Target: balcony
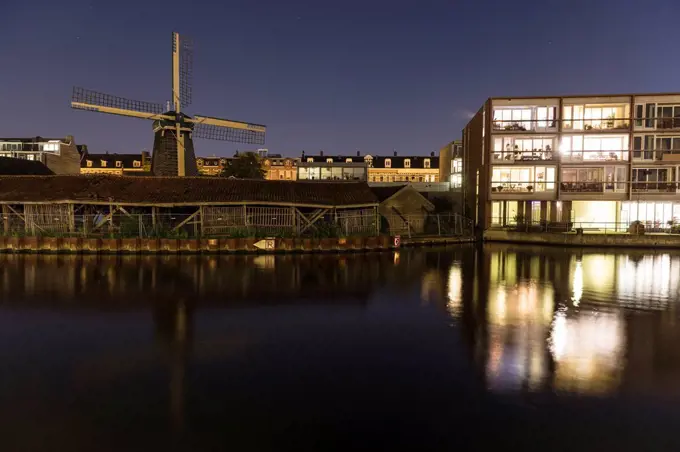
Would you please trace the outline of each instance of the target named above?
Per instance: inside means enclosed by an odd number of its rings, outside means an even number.
[[[659,161],[676,162],[680,162],[680,149],[674,150],[644,150],[638,149],[633,151],[633,161]]]
[[[612,118],[600,119],[590,119],[568,120],[563,120],[563,130],[568,131],[572,130],[577,131],[598,131],[621,130],[628,130],[630,127],[630,122],[628,118],[618,118],[610,117]]]
[[[499,120],[501,119],[492,121],[492,127],[494,131],[515,132],[556,131],[557,129],[557,120],[536,120],[532,119],[512,120]]]
[[[491,192],[497,194],[532,194],[538,192],[553,192],[555,189],[555,182],[540,182],[536,183],[523,181],[525,182],[492,182]]]
[[[561,161],[564,163],[580,163],[603,162],[628,162],[628,150],[587,150],[585,151],[563,151],[561,154]]]
[[[626,182],[607,182],[585,181],[583,182],[561,182],[560,187],[561,191],[567,193],[595,193],[616,192],[620,192],[624,193],[626,190]]]
[[[672,182],[632,182],[632,192],[635,193],[678,193],[679,183],[670,181]]]
[[[492,155],[492,163],[498,163],[529,162],[552,161],[556,160],[556,155],[549,147],[547,150],[541,149],[521,150],[494,152]]]

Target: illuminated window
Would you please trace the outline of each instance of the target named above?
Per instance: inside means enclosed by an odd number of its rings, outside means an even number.
[[[107,162],[105,160],[101,160],[101,167],[105,167],[107,166]]]
[[[411,168],[411,163],[410,159],[405,159],[404,162],[404,168]]]
[[[385,168],[391,168],[391,159],[385,159],[385,165],[384,163]]]
[[[133,161],[133,166],[137,168],[141,167],[141,163],[142,162],[134,160],[136,161]]]
[[[352,158],[346,158],[346,163],[352,163]]]
[[[307,160],[308,163],[313,163],[313,159],[312,157],[308,157]]]
[[[91,160],[87,160],[86,162],[86,166],[88,167],[92,167],[93,163]]]
[[[116,161],[115,165],[116,165],[117,168],[121,168],[122,166],[122,162],[120,161]]]
[[[333,162],[332,158],[327,158],[326,161],[326,163],[330,164],[334,163]]]
[[[424,168],[429,168],[427,169],[431,168],[431,166],[430,159],[428,158],[427,157],[424,161]]]

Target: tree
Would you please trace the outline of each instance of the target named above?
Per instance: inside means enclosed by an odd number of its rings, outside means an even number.
[[[262,167],[261,161],[257,154],[250,152],[245,152],[247,153],[237,154],[233,159],[228,159],[222,171],[221,176],[224,177],[231,177],[241,179],[264,179],[265,175],[265,171]]]

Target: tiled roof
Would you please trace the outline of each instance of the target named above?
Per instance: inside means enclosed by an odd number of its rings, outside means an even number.
[[[253,180],[242,180],[213,177],[140,177],[97,175],[82,175],[78,176],[14,176],[0,177],[0,202],[61,202],[65,201],[148,205],[244,203],[275,203],[324,206],[339,206],[378,204],[378,200],[366,183],[352,183],[348,182],[332,183]]]
[[[391,168],[405,168],[404,163],[405,159],[410,159],[411,163],[410,168],[421,169],[425,169],[425,159],[429,159],[430,163],[430,169],[438,169],[439,165],[439,156],[372,156],[373,168],[385,168],[385,159],[391,159]],[[303,155],[300,160],[305,163],[311,158],[314,163],[325,163],[331,158],[333,163],[346,163],[348,158],[353,163],[366,163],[365,156],[336,156],[330,155],[326,156],[320,155]]]
[[[52,175],[54,173],[42,163],[38,161],[33,161],[16,158],[0,157],[0,175]]]
[[[378,186],[372,186],[371,190],[376,196],[380,203],[391,197],[405,187],[407,185],[402,185]]]
[[[93,154],[89,153],[81,160],[81,168],[102,168],[101,163],[102,159],[107,162],[106,168],[116,168],[116,162],[120,161],[122,165],[122,168],[134,168],[134,162],[137,161],[142,164],[142,154]],[[92,166],[87,167],[87,160],[92,161]]]

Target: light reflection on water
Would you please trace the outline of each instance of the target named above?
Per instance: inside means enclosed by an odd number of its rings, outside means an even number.
[[[648,395],[680,399],[680,330],[676,311],[680,296],[680,252],[610,251],[487,245],[482,248],[469,247],[402,251],[369,255],[158,257],[0,256],[0,355],[6,371],[0,375],[0,398],[9,397],[13,403],[0,406],[0,418],[20,422],[24,414],[30,431],[36,410],[57,424],[52,432],[69,431],[58,422],[74,409],[72,399],[103,407],[120,397],[134,410],[157,410],[167,394],[167,414],[179,431],[192,422],[191,410],[201,411],[223,393],[234,414],[219,420],[237,431],[248,426],[241,412],[253,399],[264,405],[263,411],[277,417],[277,399],[290,394],[293,406],[314,404],[320,394],[337,394],[343,403],[354,396],[359,412],[384,405],[386,414],[402,408],[400,396],[431,389],[437,400],[468,380],[492,396],[523,394],[577,394],[601,399]],[[389,395],[372,404],[364,400],[383,389]],[[41,406],[57,398],[64,411]],[[18,415],[12,407],[32,407]],[[253,425],[272,421],[256,416]],[[140,380],[144,390],[129,391]],[[145,394],[138,399],[127,394]]]

